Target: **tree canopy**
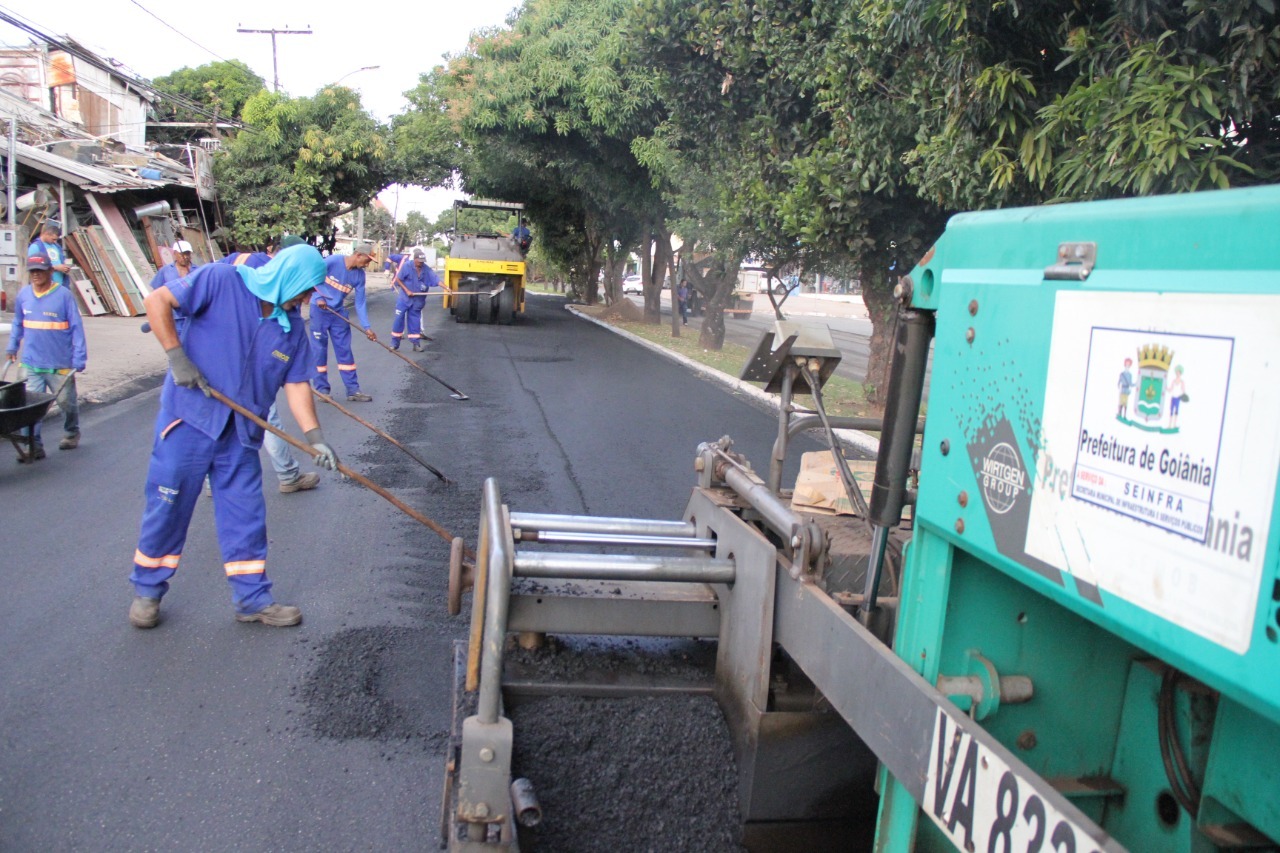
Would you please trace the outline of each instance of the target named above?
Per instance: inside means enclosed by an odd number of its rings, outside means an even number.
[[[230,218],[230,238],[237,246],[262,245],[280,233],[327,234],[333,218],[364,204],[393,180],[390,132],[361,106],[359,96],[348,87],[330,86],[309,97],[292,98],[263,90],[249,98],[241,113],[249,127],[225,145],[214,166],[220,193]]]
[[[264,80],[242,62],[233,60],[214,62],[194,68],[185,67],[151,81],[160,91],[173,94],[207,108],[221,119],[240,120],[243,106],[251,96],[264,89]],[[207,122],[211,128],[214,123],[210,117],[193,111],[184,106],[176,99],[162,99],[154,104],[153,111],[158,122]],[[181,143],[203,132],[197,128],[157,128],[148,134],[153,141]]]
[[[590,296],[597,266],[662,232],[681,235],[685,258],[719,281],[703,281],[713,307],[741,258],[750,255],[774,269],[858,269],[876,330],[869,381],[883,383],[893,280],[940,235],[948,215],[961,210],[1238,186],[1279,181],[1280,31],[1273,0],[1042,0],[574,0],[527,0],[504,25],[476,34],[468,48],[425,77],[413,96],[416,107],[396,128],[416,126],[440,169],[459,169],[466,190],[527,203],[549,262],[570,271]],[[717,346],[715,319],[704,325],[703,344]]]

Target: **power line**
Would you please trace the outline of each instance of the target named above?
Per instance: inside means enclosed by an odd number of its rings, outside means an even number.
[[[267,29],[238,28],[236,32],[251,34],[269,34],[271,38],[273,61],[273,68],[274,80],[273,91],[279,92],[279,85],[276,36],[283,34],[292,34],[301,35],[312,34],[312,30],[308,29],[302,30],[277,29],[273,28]]]
[[[145,7],[137,0],[130,0],[133,4],[168,28],[194,45],[220,60],[224,62],[229,62],[225,58],[197,42],[180,30],[176,28],[150,10]]]

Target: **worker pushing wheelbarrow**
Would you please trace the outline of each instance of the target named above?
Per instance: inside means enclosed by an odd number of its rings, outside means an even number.
[[[8,363],[0,377],[2,382],[11,364],[20,363],[27,375],[25,386],[15,382],[7,393],[14,396],[23,393],[26,405],[0,404],[5,413],[5,424],[14,430],[25,429],[26,452],[14,441],[19,450],[19,462],[31,462],[45,457],[40,422],[53,400],[57,399],[64,416],[64,435],[58,449],[73,450],[79,445],[80,433],[75,374],[86,369],[87,349],[83,324],[76,301],[66,287],[53,281],[49,258],[33,249],[26,260],[30,283],[20,291],[14,305],[15,316],[6,352]],[[51,395],[38,416],[34,412],[45,393]],[[12,436],[11,429],[3,428],[0,433]]]

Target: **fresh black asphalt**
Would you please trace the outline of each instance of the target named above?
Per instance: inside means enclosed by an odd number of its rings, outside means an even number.
[[[268,564],[278,601],[300,605],[305,622],[294,630],[234,622],[207,497],[197,508],[183,560],[154,631],[133,630],[125,618],[132,592],[127,579],[136,538],[158,390],[86,412],[82,446],[27,467],[0,456],[0,501],[6,522],[0,538],[7,592],[0,604],[0,725],[0,850],[394,850],[435,848],[450,705],[451,642],[466,635],[466,621],[445,614],[447,543],[370,492],[327,473],[316,492],[278,495],[270,468],[265,473],[271,547]],[[320,404],[325,431],[343,460],[474,546],[482,482],[494,476],[515,511],[677,518],[693,485],[695,445],[727,434],[763,470],[776,419],[675,364],[570,314],[556,297],[530,297],[527,319],[513,327],[456,325],[432,303],[425,314],[431,341],[420,362],[471,397],[465,403],[362,338],[355,341],[362,385],[376,400],[349,404],[455,480],[449,487],[344,416]],[[389,335],[393,298],[381,289],[369,299],[379,336]]]

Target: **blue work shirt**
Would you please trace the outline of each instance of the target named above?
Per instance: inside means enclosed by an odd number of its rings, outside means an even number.
[[[75,299],[66,287],[55,284],[41,296],[37,296],[29,283],[19,292],[14,305],[15,315],[6,352],[14,356],[22,349],[21,363],[29,369],[40,372],[71,369],[84,370],[87,362],[87,348],[83,324]]]
[[[225,256],[217,261],[217,263],[232,265],[244,265],[254,268],[260,268],[266,264],[271,260],[271,256],[264,252],[247,252],[245,253],[238,253]]]
[[[365,271],[359,268],[346,269],[346,255],[332,255],[325,260],[326,270],[324,282],[316,287],[311,303],[312,316],[325,309],[318,307],[318,299],[323,298],[327,306],[346,317],[345,301],[347,296],[354,293],[354,301],[360,324],[367,332],[371,327],[367,314],[365,280]]]
[[[313,371],[310,355],[310,343],[299,310],[288,312],[292,327],[288,333],[276,322],[262,317],[262,301],[249,290],[233,266],[209,263],[167,286],[188,319],[180,338],[186,353],[215,389],[264,419],[283,384],[308,382]],[[174,420],[180,419],[213,439],[219,437],[233,411],[199,390],[175,385],[171,372],[166,377],[161,399],[161,411]],[[236,414],[236,429],[242,446],[260,448],[264,432],[259,426]]]
[[[384,271],[390,272],[398,268],[401,262],[405,259],[406,255],[399,253],[391,253],[384,263]]]
[[[405,258],[400,265],[395,276],[395,283],[399,291],[411,293],[426,293],[431,287],[439,284],[438,275],[424,262],[420,272],[416,267],[414,261],[410,258]]]
[[[169,263],[159,268],[156,274],[150,282],[150,288],[153,290],[161,286],[166,286],[171,282],[182,277],[175,263]],[[191,270],[193,271],[199,266],[193,263]]]
[[[61,246],[56,243],[46,243],[41,239],[37,239],[30,244],[27,255],[28,258],[38,255],[47,258],[51,266],[66,264],[65,255]],[[51,276],[54,284],[63,285],[67,284],[67,273],[51,269]]]

